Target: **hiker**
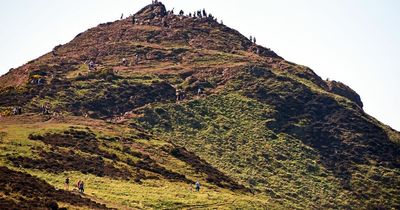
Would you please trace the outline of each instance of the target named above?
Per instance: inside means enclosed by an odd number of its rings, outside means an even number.
[[[70,180],[68,176],[65,181],[65,189],[68,190],[69,190],[69,186]]]
[[[44,84],[44,79],[42,77],[37,80],[37,85],[41,85]]]
[[[41,110],[42,110],[42,114],[45,115],[51,114],[50,113],[49,109],[50,109],[49,105],[42,105]]]
[[[122,20],[124,16],[122,12],[120,19]]]
[[[250,36],[250,41],[253,42],[253,38],[254,37]]]
[[[125,58],[122,59],[122,63],[124,66],[128,66],[128,60]]]
[[[182,10],[180,10],[179,15],[182,16],[184,15],[184,11]]]
[[[91,59],[90,62],[88,64],[89,70],[91,70],[95,69],[95,64]]]
[[[200,18],[202,18],[202,15],[201,10],[198,10],[197,12],[197,16]]]
[[[186,97],[186,95],[184,91],[182,89],[180,96],[180,100],[184,100]]]
[[[17,115],[17,108],[15,107],[13,107],[12,112],[13,115]]]
[[[132,24],[134,25],[136,23],[136,19],[135,16],[132,16]]]
[[[202,12],[203,13],[203,17],[207,17],[207,14],[204,8]]]
[[[185,98],[185,94],[183,90],[179,89],[177,89],[176,92],[176,101],[181,101]]]
[[[80,193],[84,193],[84,183],[85,182],[81,181],[79,183],[79,188],[78,188]]]
[[[138,64],[140,59],[139,54],[136,54],[135,57],[135,64],[137,65]]]
[[[178,89],[176,91],[176,101],[180,101],[181,91],[182,90]]]
[[[256,44],[256,38],[254,36],[253,41],[253,43]]]
[[[197,95],[199,96],[202,92],[202,88],[200,86],[197,91]]]
[[[196,181],[195,185],[195,189],[198,193],[200,190],[200,185],[199,181]]]
[[[18,106],[17,109],[17,115],[21,115],[22,113],[22,108]]]
[[[46,111],[45,106],[46,105],[42,105],[41,108],[42,115],[43,114],[45,114],[45,109]]]

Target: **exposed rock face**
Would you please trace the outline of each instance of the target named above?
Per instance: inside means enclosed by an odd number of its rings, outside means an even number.
[[[363,108],[363,104],[359,95],[353,90],[348,86],[340,82],[334,81],[327,81],[329,91],[336,94],[347,98],[355,103],[361,108]]]
[[[135,14],[135,17],[141,21],[145,21],[153,19],[157,17],[157,18],[161,18],[167,15],[167,11],[164,5],[160,2],[157,3],[153,4],[152,4],[145,7]]]

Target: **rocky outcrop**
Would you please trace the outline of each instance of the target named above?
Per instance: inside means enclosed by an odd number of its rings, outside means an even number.
[[[344,97],[347,98],[352,101],[356,104],[361,108],[363,108],[363,104],[359,95],[353,90],[348,86],[340,82],[334,81],[327,81],[328,89],[328,91]]]
[[[142,9],[137,13],[136,13],[134,17],[140,21],[145,21],[150,20],[156,18],[156,17],[161,18],[167,15],[167,11],[165,7],[162,3],[158,2],[147,6]]]

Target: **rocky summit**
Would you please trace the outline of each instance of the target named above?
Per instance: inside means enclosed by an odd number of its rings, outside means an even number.
[[[163,4],[157,1],[127,18],[99,25],[79,34],[69,43],[57,46],[50,52],[0,77],[0,209],[13,209],[223,209],[400,209],[400,133],[383,124],[363,111],[363,104],[358,94],[342,82],[323,80],[310,68],[287,61],[270,49],[257,44],[233,29],[217,21],[213,14],[202,11],[189,14],[167,11]]]

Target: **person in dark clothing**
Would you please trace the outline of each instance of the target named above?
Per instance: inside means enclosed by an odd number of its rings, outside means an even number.
[[[198,193],[200,190],[200,185],[199,181],[196,181],[195,185],[195,189]]]
[[[70,180],[68,176],[65,181],[65,189],[68,190],[69,190],[69,186]]]
[[[22,107],[19,107],[18,105],[17,110],[17,114],[20,115],[22,114]]]
[[[81,181],[79,183],[79,191],[80,193],[84,193],[84,183],[85,182]]]

